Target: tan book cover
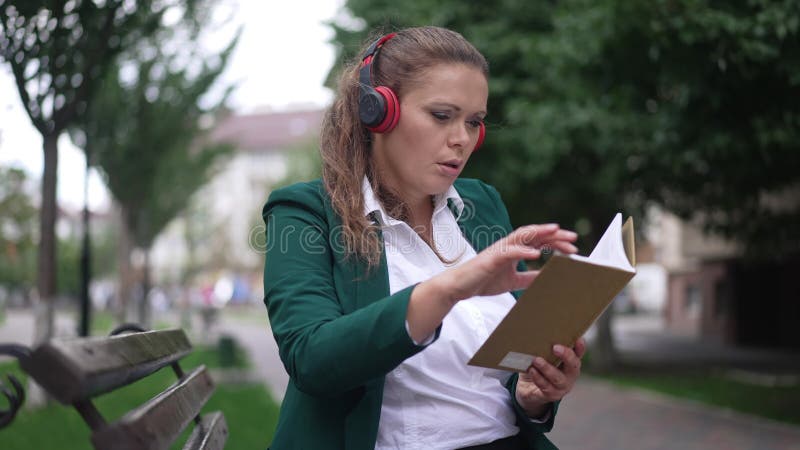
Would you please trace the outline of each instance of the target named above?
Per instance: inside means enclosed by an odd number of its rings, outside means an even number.
[[[540,273],[467,364],[505,370],[525,371],[536,356],[540,356],[556,366],[560,361],[552,352],[552,346],[556,344],[571,346],[584,334],[635,274],[635,251],[633,222],[631,217],[622,225],[621,214],[617,214],[589,256],[554,254],[541,269]]]

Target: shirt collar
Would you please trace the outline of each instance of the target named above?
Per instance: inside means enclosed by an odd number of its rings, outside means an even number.
[[[364,199],[364,215],[369,216],[374,214],[374,218],[382,225],[394,225],[402,222],[395,219],[388,215],[378,200],[366,175],[362,181],[362,195]],[[452,205],[452,211],[457,221],[464,210],[464,202],[452,184],[445,193],[434,195],[434,215],[444,208]]]

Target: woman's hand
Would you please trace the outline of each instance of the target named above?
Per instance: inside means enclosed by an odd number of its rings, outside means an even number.
[[[574,253],[577,249],[571,244],[578,238],[574,232],[560,229],[556,224],[523,226],[482,251],[474,258],[461,265],[441,273],[428,280],[417,285],[410,297],[406,318],[410,337],[415,342],[423,342],[427,340],[458,301],[476,296],[488,296],[525,288],[534,280],[539,271],[517,272],[517,265],[520,260],[533,260],[540,256],[542,248],[546,246],[564,253]]]
[[[516,400],[531,418],[541,417],[546,411],[549,403],[560,400],[572,389],[581,371],[581,361],[586,349],[585,339],[580,338],[573,349],[559,345],[553,346],[553,351],[563,362],[560,368],[556,368],[541,357],[537,357],[527,371],[519,375],[516,388]]]
[[[475,296],[486,296],[527,288],[538,274],[538,271],[517,272],[517,265],[520,260],[533,260],[539,258],[542,249],[546,247],[566,253],[574,253],[578,250],[572,244],[577,238],[577,234],[571,231],[563,230],[556,224],[522,226],[510,234],[479,253],[474,259],[448,272],[452,281],[449,290],[453,304],[457,301]]]

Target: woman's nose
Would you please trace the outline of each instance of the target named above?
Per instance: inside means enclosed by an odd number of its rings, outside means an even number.
[[[455,124],[451,129],[449,138],[449,142],[450,146],[457,146],[462,148],[466,148],[470,141],[470,136],[469,131],[465,122],[460,124]]]

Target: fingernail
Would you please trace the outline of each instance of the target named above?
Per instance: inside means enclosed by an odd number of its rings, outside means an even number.
[[[533,362],[533,364],[537,367],[544,367],[546,362],[543,357],[536,357]]]
[[[553,351],[556,355],[560,357],[561,356],[564,354],[565,348],[562,346],[557,344],[553,346]]]

